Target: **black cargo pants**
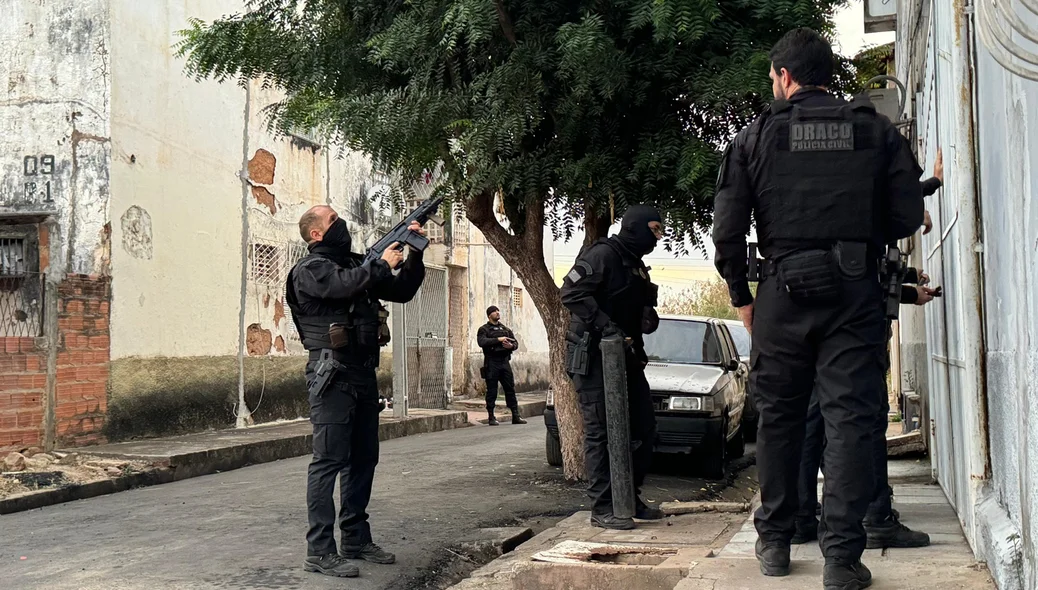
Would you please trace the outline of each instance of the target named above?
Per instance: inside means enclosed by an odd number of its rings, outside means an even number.
[[[584,451],[589,484],[587,493],[593,502],[592,510],[595,515],[609,515],[613,513],[605,403],[602,354],[596,347],[589,356],[588,375],[571,375],[577,392],[585,429]],[[641,363],[634,354],[628,353],[625,358],[632,453],[632,474],[636,497],[640,491],[651,463],[656,432],[656,420],[648,383]]]
[[[881,287],[875,277],[856,280],[842,279],[841,301],[830,306],[812,307],[796,304],[776,276],[768,276],[759,285],[754,309],[751,382],[757,397],[760,414],[757,457],[762,505],[754,516],[759,537],[766,543],[788,544],[794,532],[798,506],[798,485],[805,434],[805,422],[812,390],[816,391],[826,439],[824,453],[825,471],[821,545],[827,563],[856,562],[863,553],[866,540],[862,521],[874,491],[873,441],[884,378],[882,354],[885,332]]]
[[[508,360],[503,360],[488,359],[486,366],[486,407],[489,412],[493,412],[497,400],[499,383],[504,391],[507,407],[514,410],[518,408],[518,404],[514,384],[514,377]]]
[[[379,452],[379,401],[374,365],[369,361],[365,363],[347,364],[321,396],[310,395],[311,419],[313,426],[313,458],[308,470],[307,497],[309,527],[307,535],[308,555],[325,555],[337,552],[334,534],[336,516],[333,496],[336,478],[340,480],[340,508],[338,520],[342,546],[362,546],[372,541],[366,510],[370,499]],[[307,367],[307,382],[312,378],[315,363],[311,361]]]
[[[805,443],[802,456],[799,489],[799,507],[797,515],[798,527],[805,528],[817,525],[816,506],[818,501],[817,492],[817,474],[822,465],[822,458],[825,441],[824,423],[822,418],[817,396],[813,391],[807,415]],[[872,454],[875,481],[874,490],[865,518],[866,522],[885,522],[892,514],[892,500],[893,492],[888,480],[888,463],[886,433],[889,421],[889,408],[888,390],[884,387],[880,400],[880,407],[873,433]],[[883,356],[883,370],[885,374],[889,368],[889,350],[885,350]],[[888,340],[890,335],[888,321]]]

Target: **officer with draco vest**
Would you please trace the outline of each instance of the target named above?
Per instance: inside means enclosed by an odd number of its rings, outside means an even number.
[[[651,462],[656,429],[654,410],[644,369],[647,362],[642,335],[655,331],[660,321],[655,311],[657,287],[651,283],[642,258],[654,249],[663,232],[661,216],[654,207],[635,205],[626,210],[618,234],[585,247],[564,280],[561,290],[562,303],[571,313],[566,352],[567,370],[576,388],[585,428],[584,449],[589,482],[588,492],[593,502],[591,522],[594,526],[623,530],[635,528],[633,519],[616,517],[613,513],[608,447],[602,355],[599,345],[602,337],[617,335],[627,342],[625,360],[632,452],[632,473],[636,494],[642,485]],[[662,512],[645,504],[639,496],[636,502],[635,518],[646,520],[663,518]]]
[[[488,413],[488,424],[496,427],[499,423],[495,415],[495,409],[499,384],[504,391],[507,406],[511,413],[512,424],[526,424],[520,413],[514,385],[514,378],[510,363],[511,355],[518,349],[518,343],[512,330],[500,322],[500,309],[496,306],[490,306],[487,310],[488,322],[477,330],[477,344],[484,352],[484,366],[480,369],[486,384],[486,406]]]
[[[823,583],[825,590],[856,590],[870,586],[872,575],[860,560],[867,542],[863,522],[874,489],[873,432],[885,388],[883,351],[886,338],[884,296],[879,277],[886,244],[913,234],[924,221],[920,178],[922,171],[897,129],[866,100],[843,101],[825,90],[832,80],[835,60],[829,43],[809,28],[788,32],[770,51],[774,103],[727,147],[718,178],[713,227],[716,267],[729,286],[732,304],[753,336],[750,384],[760,408],[757,455],[762,504],[754,516],[758,537],[756,552],[763,575],[788,576],[798,502],[798,478],[807,409],[812,390],[816,391],[825,426],[824,493],[820,542],[825,560]],[[765,259],[755,299],[748,286],[747,234],[754,218],[761,252]]]
[[[389,342],[388,313],[379,300],[407,303],[415,296],[426,274],[421,251],[411,250],[405,259],[395,244],[385,250],[380,259],[364,263],[364,257],[351,251],[352,240],[346,224],[330,206],[315,206],[300,218],[299,230],[310,251],[289,273],[285,296],[303,344],[310,353],[306,371],[313,436],[313,458],[308,470],[307,495],[309,526],[307,534],[308,554],[304,562],[304,570],[339,577],[356,577],[360,570],[346,559],[362,559],[373,563],[390,564],[396,557],[373,543],[367,511],[379,449],[379,395],[376,378],[380,347]],[[336,517],[333,495],[336,479],[340,476],[341,507],[337,518],[342,540],[337,552],[335,537]],[[417,221],[408,229],[423,233]]]

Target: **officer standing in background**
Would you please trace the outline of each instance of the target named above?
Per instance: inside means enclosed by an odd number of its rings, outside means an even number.
[[[856,590],[871,585],[871,573],[860,561],[867,540],[862,524],[875,483],[870,448],[884,384],[882,351],[887,332],[878,275],[886,244],[913,234],[924,220],[919,178],[921,170],[896,128],[867,102],[848,102],[830,95],[825,88],[833,80],[834,60],[830,44],[811,29],[796,29],[786,34],[771,51],[774,104],[729,144],[718,179],[713,230],[717,268],[728,284],[732,301],[745,325],[753,331],[751,381],[761,412],[757,453],[762,505],[754,517],[759,537],[756,552],[764,575],[788,576],[798,501],[797,484],[809,397],[816,386],[827,437],[821,547],[825,560],[823,583],[826,590]],[[755,302],[749,288],[746,237],[753,217],[765,263]]]
[[[863,523],[867,538],[866,549],[911,548],[929,546],[930,540],[926,533],[914,531],[900,522],[898,512],[892,508],[893,491],[888,482],[886,431],[889,423],[889,404],[888,393],[885,389],[881,398],[881,406],[873,435],[873,449],[875,490]],[[799,506],[796,521],[796,531],[791,544],[802,544],[818,538],[817,501],[817,475],[821,464],[825,439],[823,422],[817,396],[813,392],[807,414],[805,443],[803,449],[798,490]],[[915,268],[908,268],[901,287],[900,304],[924,305],[938,295],[936,290],[928,288],[929,277]],[[923,197],[931,196],[943,184],[943,165],[941,152],[938,148],[933,177],[921,182]],[[892,336],[891,325],[887,321],[888,343],[884,358],[884,374],[889,368],[889,340]],[[933,229],[928,212],[924,211],[923,236]]]
[[[510,365],[511,354],[517,349],[518,345],[512,330],[500,323],[500,310],[495,306],[490,306],[487,310],[488,322],[479,328],[477,335],[477,344],[483,349],[484,357],[483,376],[486,382],[486,406],[489,418],[488,424],[492,426],[500,425],[495,415],[495,408],[497,397],[498,383],[504,389],[507,407],[511,410],[513,424],[524,424],[528,423],[520,416],[514,385],[514,378]]]
[[[637,497],[651,462],[656,430],[654,410],[643,368],[647,362],[642,335],[654,330],[646,310],[655,303],[656,292],[642,259],[654,249],[663,232],[660,213],[653,207],[637,205],[629,208],[623,216],[620,233],[610,238],[599,240],[582,250],[570,272],[566,275],[561,291],[562,302],[571,313],[566,356],[567,368],[576,388],[585,428],[585,454],[589,483],[588,493],[593,502],[591,524],[603,528],[627,530],[635,527],[632,519],[616,517],[613,513],[607,436],[602,355],[598,345],[602,337],[616,335],[628,341],[625,359],[632,449],[632,473],[636,496],[635,518],[647,520],[663,519],[662,511],[650,507]]]
[[[303,344],[310,354],[306,372],[313,429],[313,459],[308,469],[307,496],[309,527],[307,534],[308,552],[303,569],[337,577],[356,577],[360,570],[345,559],[359,559],[382,564],[394,563],[396,557],[373,543],[366,509],[369,503],[378,456],[379,397],[376,380],[380,346],[388,342],[388,325],[379,300],[407,303],[415,296],[425,276],[422,252],[411,250],[405,263],[396,243],[374,262],[363,262],[363,256],[351,252],[351,237],[346,224],[329,205],[312,207],[298,221],[301,235],[308,245],[309,254],[297,263],[289,274],[286,287],[286,299]],[[334,536],[336,518],[333,494],[336,478],[340,475],[341,504],[338,521],[342,539],[338,553]],[[420,226],[415,222],[408,229],[422,234]]]

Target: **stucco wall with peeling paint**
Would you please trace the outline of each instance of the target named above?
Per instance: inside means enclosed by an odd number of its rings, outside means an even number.
[[[107,274],[109,259],[107,222],[109,205],[110,33],[104,0],[57,0],[46,3],[19,1],[4,4],[0,27],[0,55],[4,55],[0,75],[0,212],[7,213],[40,211],[53,213],[49,255],[51,281],[57,281],[64,273]]]

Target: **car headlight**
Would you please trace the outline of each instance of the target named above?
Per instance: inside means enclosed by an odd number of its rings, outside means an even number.
[[[554,397],[553,390],[549,389],[546,395],[546,405],[549,406],[554,406]]]
[[[674,396],[669,398],[668,405],[668,409],[672,411],[712,411],[714,404],[713,399],[709,397],[687,396]]]

